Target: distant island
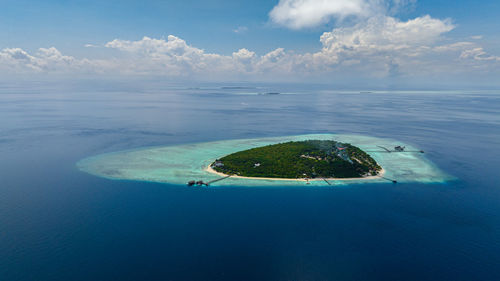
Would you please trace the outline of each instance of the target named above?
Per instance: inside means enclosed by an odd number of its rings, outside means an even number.
[[[221,174],[242,177],[284,179],[329,179],[366,178],[380,175],[383,171],[380,165],[369,155],[359,148],[348,143],[343,143],[332,140],[306,140],[304,141],[293,141],[254,148],[230,154],[214,161],[207,169]]]

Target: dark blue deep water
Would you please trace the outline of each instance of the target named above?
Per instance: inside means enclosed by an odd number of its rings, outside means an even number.
[[[325,91],[326,87],[265,86],[254,88],[224,88],[214,85],[204,88],[107,86],[104,82],[94,85],[82,83],[63,86],[52,83],[2,85],[0,91],[0,280],[366,280],[500,280],[500,91],[377,92]],[[458,180],[444,184],[397,184],[355,185],[339,188],[211,188],[197,189],[164,184],[107,180],[79,172],[74,165],[77,161],[90,155],[138,147],[243,138],[305,134],[310,133],[351,133],[393,138],[419,146],[434,163]],[[270,91],[295,94],[254,95]]]

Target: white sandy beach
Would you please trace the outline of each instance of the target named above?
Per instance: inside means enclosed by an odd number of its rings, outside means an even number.
[[[253,180],[267,180],[290,181],[301,181],[305,182],[310,181],[321,181],[325,180],[338,181],[363,180],[369,180],[378,179],[383,177],[386,171],[382,168],[378,175],[374,176],[370,176],[358,178],[316,178],[312,179],[296,178],[277,178],[255,177],[247,177],[241,176],[231,175],[231,178],[252,179]],[[222,177],[230,176],[222,173],[215,171],[210,165],[204,169],[206,171],[210,173],[218,175]]]

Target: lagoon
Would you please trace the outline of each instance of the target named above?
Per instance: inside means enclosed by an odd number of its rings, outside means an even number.
[[[293,136],[231,140],[183,145],[136,149],[127,151],[109,153],[84,159],[76,163],[79,169],[88,173],[111,179],[138,180],[182,185],[193,179],[208,182],[221,178],[217,174],[208,172],[206,168],[217,159],[235,152],[266,145],[291,141],[316,140],[334,140],[352,144],[364,150],[382,166],[385,171],[383,177],[364,179],[340,180],[312,180],[307,182],[294,180],[250,179],[231,177],[221,181],[214,182],[211,186],[289,186],[296,185],[303,186],[307,185],[320,186],[357,184],[362,183],[386,183],[392,179],[399,182],[443,183],[454,178],[443,172],[424,157],[417,148],[391,139],[355,135],[329,134],[310,134]],[[393,148],[398,145],[406,146],[406,152],[395,152],[389,153],[380,146]]]

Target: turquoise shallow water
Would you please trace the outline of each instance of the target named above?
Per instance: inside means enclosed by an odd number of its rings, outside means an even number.
[[[94,175],[111,179],[134,180],[178,184],[185,184],[190,180],[202,180],[207,182],[221,177],[205,171],[205,168],[217,158],[239,151],[275,143],[313,139],[325,140],[332,139],[343,142],[347,142],[359,147],[371,155],[385,170],[385,178],[392,179],[403,182],[438,183],[453,179],[443,172],[420,153],[405,152],[401,153],[388,153],[378,146],[391,148],[397,145],[405,145],[407,151],[418,151],[419,149],[414,146],[391,139],[357,135],[333,134],[309,134],[303,135],[248,139],[241,139],[170,146],[142,148],[99,155],[83,159],[77,163],[77,167],[81,170]],[[228,178],[221,181],[215,182],[210,186],[306,186],[305,181],[294,181],[235,178]],[[344,181],[340,180],[328,181],[333,185],[342,185],[362,183],[387,183],[387,179],[377,178]],[[327,186],[327,182],[320,180],[315,180],[306,185]]]

